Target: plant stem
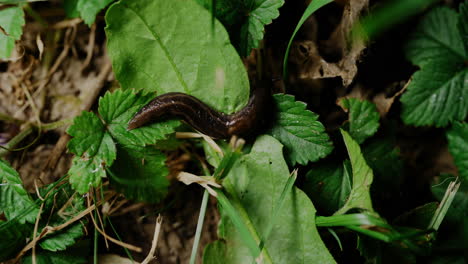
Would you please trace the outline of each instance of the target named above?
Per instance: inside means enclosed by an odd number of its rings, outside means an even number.
[[[28,136],[36,129],[40,131],[47,131],[55,129],[63,126],[70,125],[73,121],[72,117],[68,119],[65,119],[50,123],[44,124],[38,127],[30,123],[26,125],[26,126],[20,133],[15,136],[4,146],[0,150],[0,157],[3,157],[5,155],[14,148],[23,140]]]
[[[197,227],[196,231],[190,259],[190,264],[195,264],[199,243],[201,237],[201,233],[203,228],[204,220],[209,197],[209,191],[205,190],[203,195],[202,202],[200,208],[200,213],[198,218]]]

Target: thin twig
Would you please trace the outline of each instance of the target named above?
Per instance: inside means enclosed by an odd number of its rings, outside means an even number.
[[[158,215],[156,222],[155,230],[154,234],[151,248],[149,253],[145,259],[140,263],[143,264],[147,264],[156,257],[155,256],[154,257],[157,246],[158,239],[160,231],[162,224],[162,219],[161,215]]]

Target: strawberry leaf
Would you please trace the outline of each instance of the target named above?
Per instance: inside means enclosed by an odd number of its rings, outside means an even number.
[[[117,142],[123,145],[133,145],[144,146],[148,144],[155,144],[157,140],[166,139],[168,134],[174,133],[175,127],[179,126],[180,122],[175,120],[157,122],[153,124],[136,129],[130,130],[127,129],[128,123],[135,113],[139,110],[152,99],[152,95],[145,95],[137,94],[132,90],[118,90],[112,93],[107,93],[104,97],[100,99],[98,111],[106,124],[108,131]]]
[[[290,95],[279,94],[275,94],[274,99],[278,109],[276,125],[270,130],[270,134],[279,140],[285,146],[286,152],[286,159],[293,165],[297,163],[304,165],[309,161],[315,161],[327,155],[332,151],[333,145],[325,131],[324,127],[318,120],[318,115],[306,109],[306,104],[301,102],[295,101],[294,97]]]
[[[358,99],[354,98],[340,100],[339,104],[345,111],[349,112],[348,122],[345,124],[345,128],[349,133],[357,142],[359,144],[363,143],[365,139],[375,134],[379,126],[379,114],[377,111],[375,104],[368,101],[362,101]]]

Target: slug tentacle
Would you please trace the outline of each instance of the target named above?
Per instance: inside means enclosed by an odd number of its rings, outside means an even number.
[[[198,99],[190,95],[175,92],[164,94],[155,98],[135,114],[128,124],[128,129],[134,129],[156,121],[163,118],[179,117],[195,129],[214,138],[228,138],[234,135],[246,135],[257,127],[263,116],[265,106],[265,102],[269,96],[269,92],[266,85],[260,85],[252,94],[247,105],[239,111],[230,115],[219,112],[213,109]]]

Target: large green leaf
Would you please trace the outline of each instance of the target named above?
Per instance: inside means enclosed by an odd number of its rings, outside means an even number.
[[[318,115],[306,109],[306,103],[295,101],[294,96],[282,94],[275,94],[274,99],[276,104],[277,112],[276,125],[271,129],[270,134],[280,141],[286,147],[286,157],[288,161],[294,165],[296,162],[303,165],[307,164],[308,161],[315,161],[327,155],[332,151],[333,147],[332,143],[329,139],[324,127],[318,120]]]
[[[106,125],[108,131],[117,142],[124,146],[133,145],[144,146],[148,144],[154,144],[158,140],[167,138],[167,135],[174,132],[175,127],[179,126],[180,122],[173,120],[159,122],[136,129],[130,130],[127,129],[129,121],[137,111],[138,111],[147,103],[152,99],[150,95],[135,94],[133,90],[118,90],[112,93],[106,93],[106,95],[100,99],[98,111]]]
[[[278,209],[276,205],[289,178],[289,173],[287,165],[282,155],[282,145],[272,137],[264,135],[258,138],[249,154],[242,157],[234,166],[225,179],[229,186],[227,196],[237,209],[242,208],[244,219],[247,223],[264,243],[263,254],[268,254],[273,263],[335,263],[321,239],[314,224],[315,214],[315,209],[313,205],[303,192],[294,187],[284,198],[282,206]],[[250,256],[250,252],[247,248],[232,222],[222,213],[222,217],[219,232],[221,240],[209,245],[206,249],[203,259],[203,263],[255,263],[255,259]],[[273,221],[273,227],[270,233],[266,236],[271,221]],[[268,258],[263,258],[263,263],[269,263]]]
[[[232,41],[236,47],[241,56],[248,56],[253,48],[257,48],[264,35],[264,26],[271,23],[273,19],[277,18],[280,15],[278,9],[284,4],[284,0],[216,0],[215,13],[216,18],[219,19],[228,30]],[[212,0],[197,0],[200,4],[209,10],[211,9]]]
[[[112,60],[114,73],[124,89],[133,88],[162,94],[169,92],[182,92],[195,96],[217,110],[227,113],[231,113],[240,109],[247,103],[249,87],[247,75],[242,63],[234,48],[230,43],[228,34],[217,20],[212,35],[210,13],[194,1],[180,0],[141,0],[137,1],[129,0],[122,0],[110,7],[106,15],[106,30],[109,54]]]
[[[446,7],[434,9],[425,16],[416,28],[405,49],[408,59],[422,68],[412,76],[413,77],[405,93],[401,98],[403,108],[402,117],[405,123],[420,126],[427,125],[444,126],[455,120],[464,120],[468,112],[468,69],[464,63],[468,57],[462,39],[464,27],[457,27],[457,24],[466,24],[466,14],[459,15],[454,11]]]
[[[0,12],[0,26],[4,31],[0,31],[0,58],[5,59],[10,57],[15,45],[15,41],[20,39],[22,34],[22,27],[25,23],[24,14],[23,9],[17,6],[2,9]]]
[[[451,129],[447,131],[448,146],[449,150],[453,157],[458,170],[459,175],[466,184],[468,184],[468,124],[466,123],[454,122]]]
[[[373,172],[371,168],[367,165],[365,160],[361,152],[359,145],[352,138],[347,132],[341,129],[341,133],[343,137],[348,153],[351,162],[352,170],[352,188],[349,196],[346,202],[341,209],[337,211],[336,214],[342,214],[346,213],[349,209],[360,209],[367,210],[371,212],[374,212],[370,195],[370,187],[372,183],[373,179]]]
[[[1,183],[0,188],[0,212],[3,212],[8,220],[12,220],[16,219],[20,224],[24,224],[26,222],[35,223],[39,208],[22,185],[22,181],[18,173],[9,165],[4,161],[0,159],[0,179]]]
[[[467,24],[468,18],[468,2],[465,1],[464,3],[460,4],[459,9],[459,15],[458,24],[458,29],[460,33],[462,38],[462,42],[464,43],[465,52],[468,56],[468,22]]]
[[[166,177],[169,172],[165,164],[166,156],[158,150],[150,146],[146,147],[129,148],[121,147],[118,148],[118,154],[119,158],[111,168],[110,180],[112,184],[128,198],[140,201],[157,202],[166,195],[169,183]]]
[[[348,121],[345,126],[346,129],[355,140],[360,144],[366,139],[371,136],[375,134],[379,126],[379,114],[377,111],[375,104],[364,100],[362,101],[353,97],[348,99],[342,99],[338,104],[349,113]]]

